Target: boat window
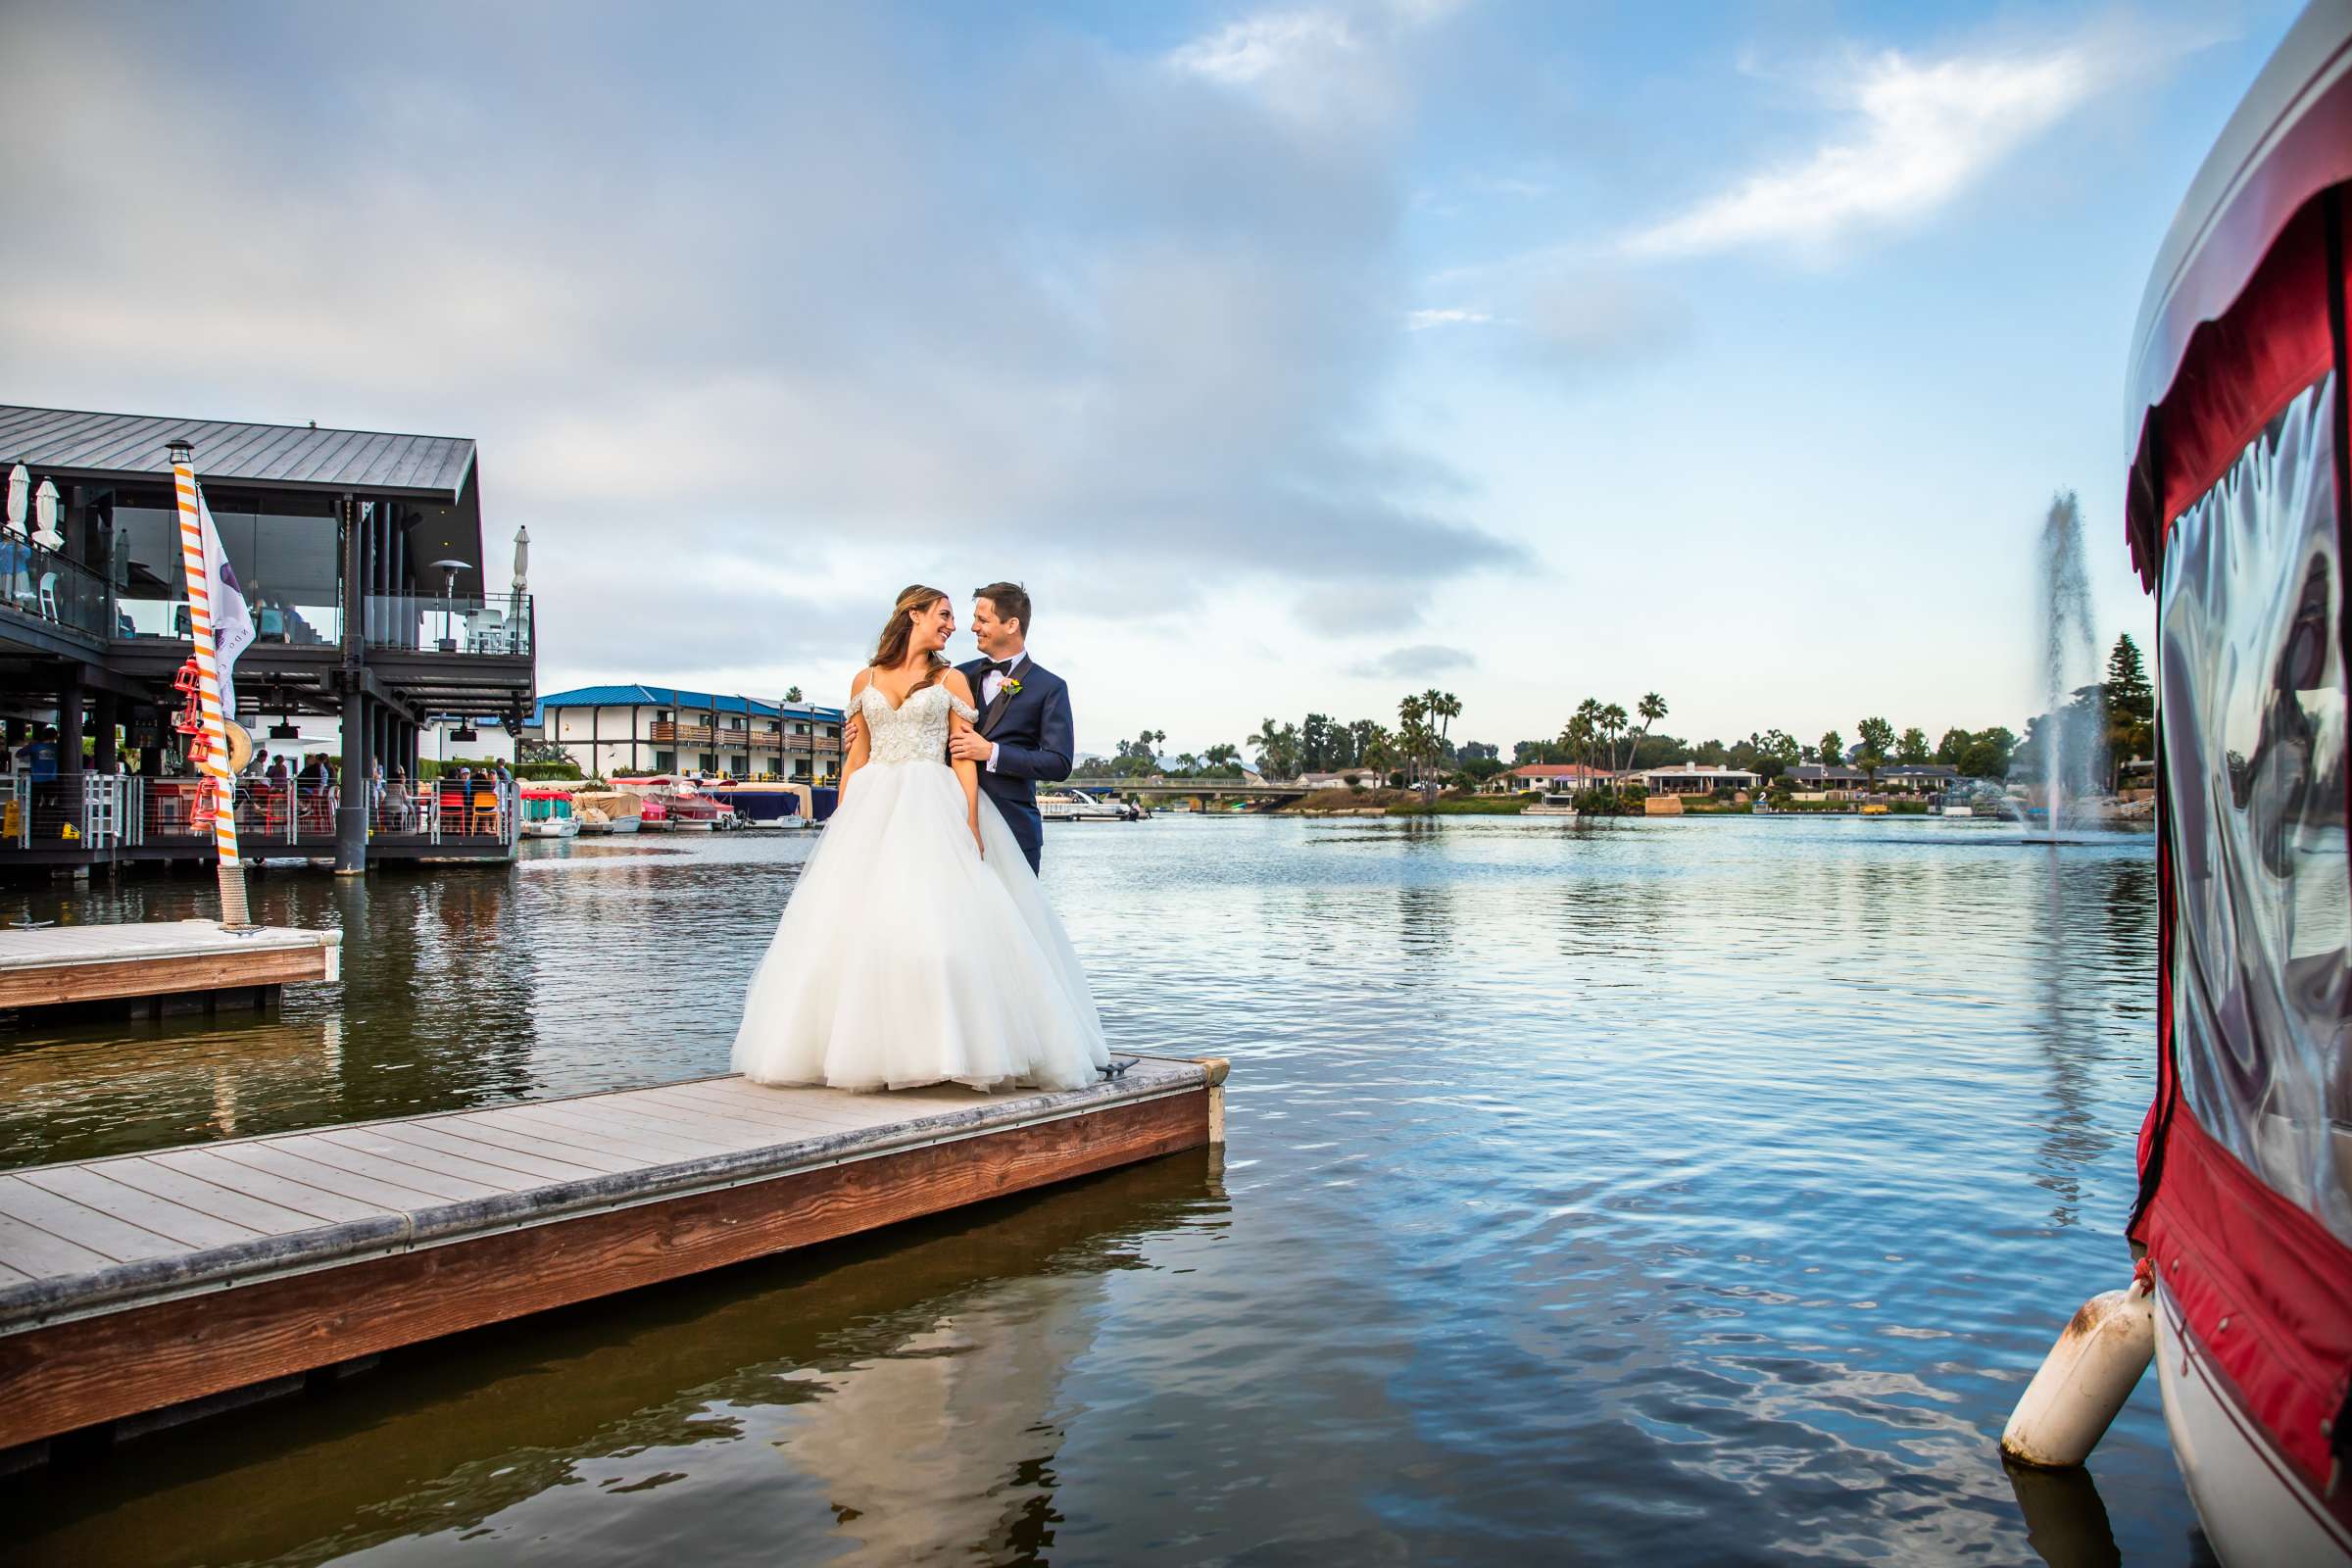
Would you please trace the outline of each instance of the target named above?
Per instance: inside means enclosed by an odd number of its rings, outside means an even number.
[[[2307,1207],[2338,1237],[2352,1243],[2352,928],[2347,863],[2346,676],[2341,651],[2342,593],[2331,436],[2337,391],[2332,374],[2302,394],[2248,446],[2226,476],[2180,518],[2169,536],[2160,592],[2161,726],[2176,902],[2173,980],[2175,1054],[2185,1099],[2202,1125],[2273,1188]]]

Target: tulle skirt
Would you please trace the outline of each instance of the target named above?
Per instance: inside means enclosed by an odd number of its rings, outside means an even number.
[[[955,1081],[977,1089],[1080,1087],[1109,1060],[1097,1007],[1069,940],[1000,812],[984,798],[978,807],[986,858],[972,843],[962,789],[951,767],[927,761],[868,764],[858,772],[805,867],[752,985],[732,1054],[733,1068],[759,1082],[873,1091]]]

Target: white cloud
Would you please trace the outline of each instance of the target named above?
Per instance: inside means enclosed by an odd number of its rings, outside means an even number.
[[[1406,330],[1419,331],[1442,326],[1491,323],[1495,319],[1490,313],[1462,308],[1416,309],[1407,314]]]
[[[1259,14],[1231,24],[1217,31],[1172,50],[1167,60],[1174,69],[1232,86],[1250,83],[1333,54],[1356,51],[1361,43],[1344,17],[1323,11]]]
[[[2109,44],[2084,41],[2064,48],[1917,61],[1891,49],[1854,67],[1830,85],[1825,95],[1854,122],[1802,161],[1761,172],[1679,216],[1629,237],[1627,249],[1642,255],[1690,255],[1757,244],[1820,245],[1857,228],[1895,224],[1918,219],[1951,201],[2000,163],[2120,76],[2128,60]]]
[[[1362,661],[1349,668],[1349,673],[1360,678],[1387,679],[1406,679],[1426,677],[1472,668],[1476,662],[1474,656],[1465,650],[1445,645],[1423,644],[1398,649]]]

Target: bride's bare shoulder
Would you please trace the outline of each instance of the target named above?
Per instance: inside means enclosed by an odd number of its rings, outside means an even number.
[[[954,697],[969,706],[973,701],[973,691],[967,678],[960,669],[950,668],[941,675],[940,682]]]
[[[850,694],[854,699],[871,684],[876,674],[875,668],[870,665],[863,668],[854,677],[850,690]]]

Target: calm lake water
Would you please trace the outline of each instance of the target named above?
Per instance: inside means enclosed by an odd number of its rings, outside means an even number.
[[[2075,1305],[2127,1280],[2133,1140],[2152,1078],[2156,876],[2147,837],[2050,852],[1989,824],[1731,819],[1615,823],[1163,818],[1052,830],[1047,882],[1087,960],[1117,1048],[1231,1057],[1229,1147],[401,1353],[334,1390],[139,1439],[94,1465],[0,1478],[9,1550],[33,1563],[563,1562],[566,1564],[1398,1562],[2207,1561],[2147,1378],[2081,1483],[2012,1484],[1994,1443],[2015,1397]],[[810,841],[748,835],[542,846],[513,870],[268,877],[267,917],[344,929],[346,985],[291,991],[279,1017],[0,1039],[0,1150],[13,1164],[720,1072],[745,986]],[[160,880],[68,894],[0,892],[0,920],[201,914],[210,882]]]

